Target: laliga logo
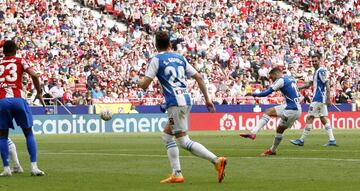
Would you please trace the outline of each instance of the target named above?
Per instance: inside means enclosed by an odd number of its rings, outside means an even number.
[[[235,130],[236,124],[236,122],[233,116],[233,115],[228,114],[224,114],[224,115],[220,120],[220,130],[224,131],[229,130]]]

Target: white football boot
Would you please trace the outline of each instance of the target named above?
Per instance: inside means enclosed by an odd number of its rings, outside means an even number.
[[[46,174],[38,168],[33,168],[31,171],[31,176],[43,176]]]
[[[12,173],[23,173],[24,172],[23,168],[19,165],[14,165],[12,169],[11,170]]]
[[[9,167],[5,167],[3,172],[1,174],[0,172],[0,177],[3,177],[12,176],[11,169]]]

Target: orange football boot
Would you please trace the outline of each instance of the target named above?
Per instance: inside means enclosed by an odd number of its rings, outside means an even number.
[[[218,174],[218,182],[221,183],[225,176],[225,167],[227,163],[227,159],[224,157],[220,157],[218,158],[218,162],[219,163],[215,164],[215,169],[217,170]]]
[[[184,181],[184,177],[182,175],[178,176],[170,175],[169,177],[165,179],[160,181],[160,183],[183,183]]]

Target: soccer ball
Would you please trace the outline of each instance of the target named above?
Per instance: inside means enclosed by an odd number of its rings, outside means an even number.
[[[108,121],[112,119],[112,113],[110,109],[106,108],[105,108],[101,110],[100,113],[100,118],[105,121]]]

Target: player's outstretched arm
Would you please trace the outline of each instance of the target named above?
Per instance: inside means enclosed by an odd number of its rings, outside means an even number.
[[[197,73],[191,77],[194,78],[197,82],[201,91],[203,94],[205,99],[205,103],[207,107],[210,112],[215,112],[216,110],[214,105],[211,100],[207,91],[207,90],[204,80],[203,80],[201,75],[198,73]]]
[[[274,91],[272,87],[271,87],[266,90],[259,93],[253,93],[252,96],[255,97],[265,97],[269,95]]]
[[[42,96],[42,92],[39,78],[39,74],[34,71],[34,69],[30,68],[25,71],[31,76],[31,77],[34,85],[37,92],[36,98],[37,97],[39,99],[41,104],[45,107],[45,103]]]

